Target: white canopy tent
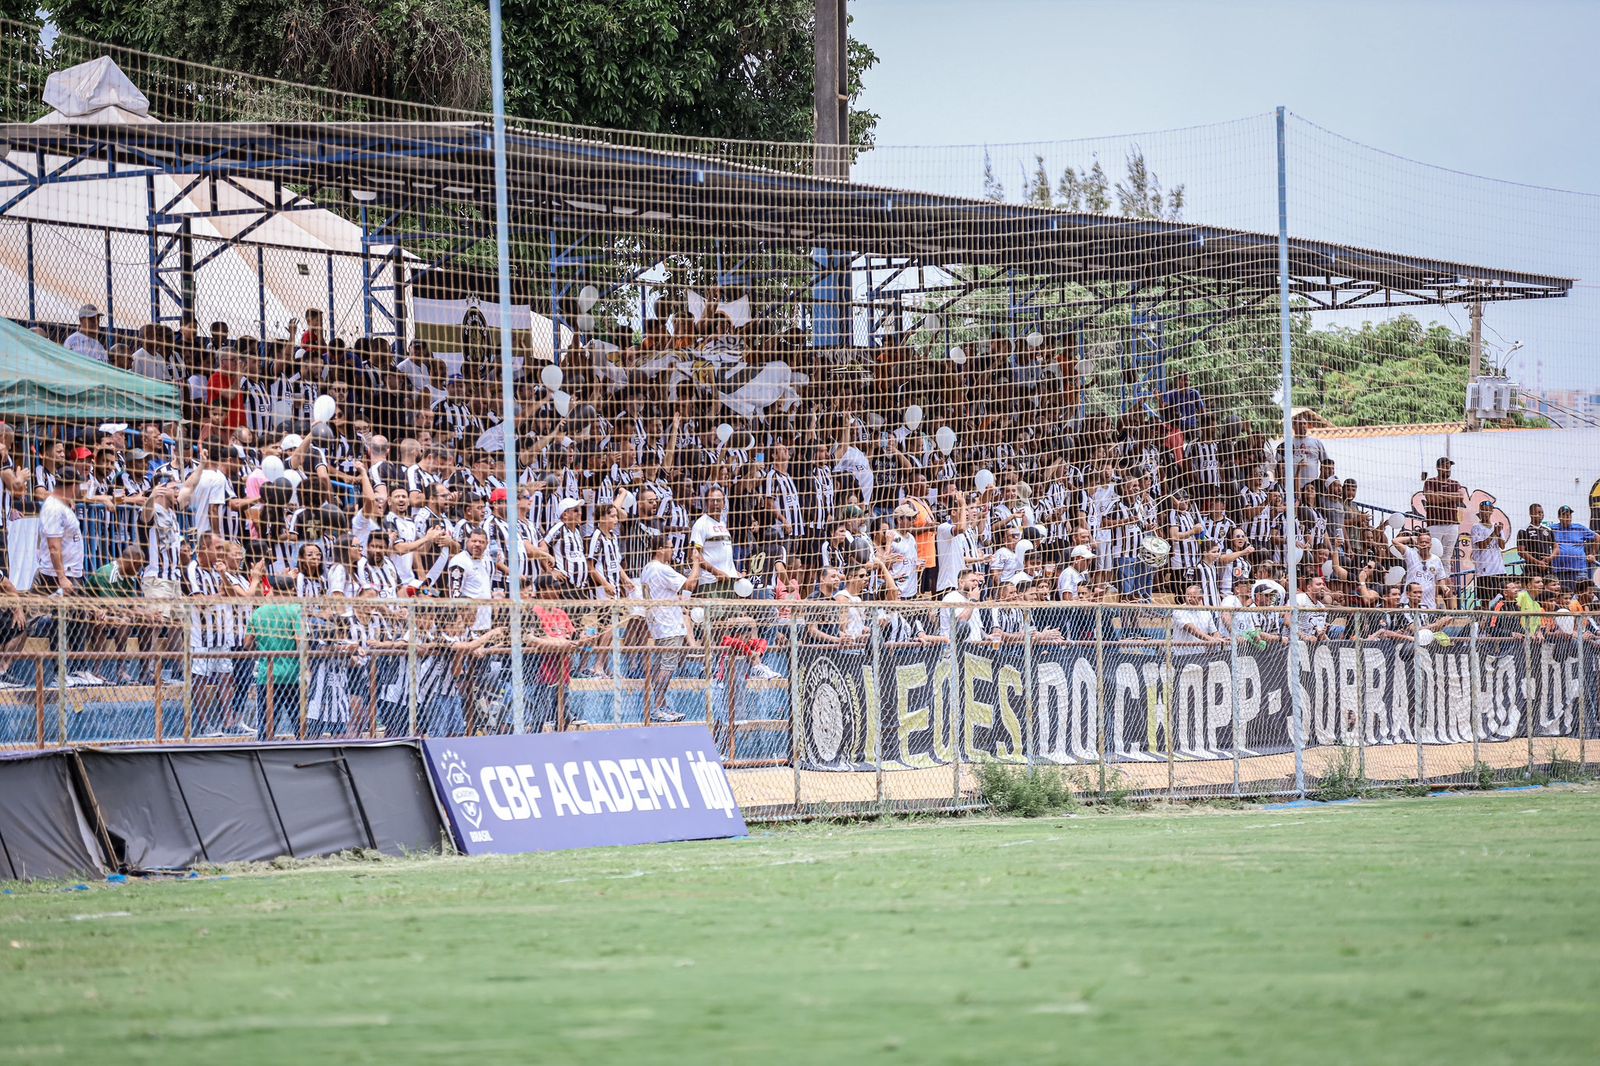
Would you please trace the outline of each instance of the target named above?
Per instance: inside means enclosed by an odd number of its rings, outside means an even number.
[[[392,255],[394,248],[377,245],[364,252],[360,226],[261,180],[193,178],[160,174],[111,175],[103,161],[43,157],[43,171],[68,176],[105,174],[104,179],[46,182],[20,198],[0,215],[0,315],[23,320],[71,322],[82,304],[95,304],[117,329],[132,329],[152,321],[151,206],[166,216],[189,216],[195,271],[195,315],[203,331],[211,321],[226,321],[233,335],[282,336],[306,308],[319,308],[331,319],[332,334],[352,338],[364,332],[363,255]],[[38,124],[153,124],[149,101],[108,56],[50,74],[43,95],[52,110]],[[15,151],[6,157],[11,173],[40,174],[40,159]],[[375,292],[392,315],[394,290]],[[375,313],[374,332],[389,332],[389,320]],[[177,309],[171,296],[163,296],[163,313],[170,318]],[[30,315],[29,280],[30,227],[33,291]],[[386,268],[382,285],[393,285],[392,271]]]

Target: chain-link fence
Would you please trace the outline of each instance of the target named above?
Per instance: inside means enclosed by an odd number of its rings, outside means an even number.
[[[262,738],[448,736],[704,723],[714,732],[742,802],[757,815],[946,808],[978,802],[973,767],[984,761],[1061,768],[1083,794],[1172,798],[1357,794],[1367,787],[1471,785],[1541,774],[1576,774],[1600,759],[1594,740],[1600,635],[1587,616],[1435,611],[1418,606],[1363,609],[1024,603],[1013,598],[868,604],[844,590],[837,600],[527,601],[296,597],[288,588],[243,599],[113,599],[74,595],[6,601],[0,739],[9,747],[142,742],[224,743]]]

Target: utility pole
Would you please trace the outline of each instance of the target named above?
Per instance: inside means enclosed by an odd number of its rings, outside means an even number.
[[[1482,300],[1475,300],[1470,307],[1470,342],[1469,387],[1478,381],[1481,371],[1482,343]],[[1466,428],[1470,431],[1476,431],[1482,427],[1475,410],[1468,409],[1466,419]]]
[[[815,112],[816,176],[844,180],[849,179],[849,161],[845,146],[849,143],[847,61],[847,0],[815,0],[815,79],[814,100]]]

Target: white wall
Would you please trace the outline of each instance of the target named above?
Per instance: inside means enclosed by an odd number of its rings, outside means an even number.
[[[1398,510],[1406,509],[1424,474],[1431,477],[1437,457],[1448,456],[1455,461],[1454,474],[1470,493],[1487,492],[1515,525],[1525,524],[1529,504],[1543,503],[1550,521],[1555,521],[1557,507],[1564,503],[1575,507],[1575,521],[1588,522],[1590,488],[1600,476],[1600,429],[1585,428],[1569,430],[1494,431],[1359,439],[1328,439],[1323,442],[1341,477],[1354,477],[1358,482],[1359,501]]]

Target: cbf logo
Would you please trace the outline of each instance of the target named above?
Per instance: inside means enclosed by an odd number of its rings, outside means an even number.
[[[480,827],[483,819],[480,793],[473,786],[471,777],[465,761],[455,751],[447,750],[441,754],[440,764],[441,774],[449,789],[450,799],[475,830]]]

